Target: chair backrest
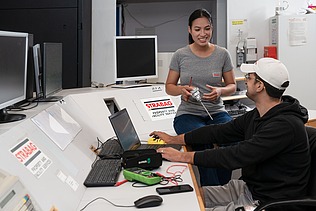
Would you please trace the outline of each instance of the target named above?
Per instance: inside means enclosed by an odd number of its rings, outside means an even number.
[[[316,128],[307,126],[306,129],[309,140],[311,156],[311,173],[309,181],[308,190],[308,196],[316,196]]]

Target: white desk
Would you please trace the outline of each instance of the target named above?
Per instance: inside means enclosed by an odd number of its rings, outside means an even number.
[[[89,202],[98,197],[103,197],[118,205],[133,205],[135,200],[144,196],[149,195],[158,195],[154,188],[162,186],[163,185],[157,185],[145,187],[132,187],[132,182],[128,182],[118,187],[94,188],[89,188],[86,190],[77,210],[79,210],[85,206]],[[199,206],[194,192],[185,193],[166,195],[162,195],[163,200],[163,204],[159,207],[147,209],[149,210],[164,210],[168,211],[173,210],[199,210]],[[87,211],[104,210],[122,210],[123,208],[115,207],[106,201],[104,200],[97,200],[86,208]],[[190,184],[193,188],[191,176],[189,172],[189,168],[187,168],[182,176],[183,182],[178,184]],[[167,167],[171,165],[175,165],[177,163],[164,162],[163,166],[157,170],[167,176],[166,171]],[[133,210],[137,209],[133,207],[131,208],[124,208],[128,210]],[[174,167],[174,169],[183,169],[183,167]],[[119,181],[124,179],[122,174]]]
[[[133,188],[129,182],[117,187],[91,188],[83,187],[83,182],[90,170],[90,167],[95,158],[95,154],[88,148],[92,145],[97,146],[96,136],[103,141],[113,136],[114,132],[108,119],[110,112],[103,99],[114,99],[120,109],[127,107],[129,113],[138,133],[142,139],[147,139],[148,134],[154,130],[160,130],[173,133],[172,119],[167,119],[156,121],[151,121],[139,105],[140,99],[144,99],[165,96],[164,86],[155,86],[130,89],[126,90],[106,88],[89,88],[69,90],[65,90],[57,94],[66,96],[62,102],[57,102],[57,104],[76,120],[81,125],[82,129],[67,148],[63,151],[48,138],[30,119],[54,103],[41,103],[37,108],[25,112],[28,119],[18,122],[0,125],[0,168],[14,175],[18,176],[42,210],[49,210],[53,204],[60,210],[79,210],[92,200],[98,197],[103,197],[108,199],[114,203],[122,205],[132,205],[134,201],[143,196],[152,194],[156,194],[155,190],[156,186],[141,188]],[[41,177],[37,178],[23,165],[9,151],[26,137],[33,141],[36,145],[52,162],[51,166],[45,171]],[[162,196],[164,201],[162,206],[147,209],[149,210],[200,210],[199,204],[200,200],[194,192]],[[98,200],[85,209],[94,211],[103,210],[120,210],[123,208],[116,208],[107,202],[102,200]],[[189,183],[193,187],[194,182],[188,168],[183,175],[184,183]],[[164,164],[158,171],[164,174],[166,169],[171,163],[165,161]],[[311,119],[316,118],[316,111],[309,111]],[[175,104],[179,105],[179,98],[172,98]],[[137,208],[125,208],[129,211]],[[123,180],[122,174],[120,180]]]
[[[70,144],[63,151],[43,132],[30,119],[55,103],[41,103],[35,110],[27,111],[27,119],[21,121],[0,126],[0,168],[14,175],[18,176],[29,192],[31,196],[42,210],[49,210],[53,205],[60,210],[79,210],[92,200],[98,197],[103,197],[108,199],[114,203],[122,205],[132,205],[137,199],[146,195],[157,194],[155,190],[157,186],[153,186],[144,188],[133,188],[129,182],[117,187],[87,188],[82,184],[90,170],[91,165],[95,158],[95,154],[88,148],[92,145],[97,146],[96,136],[103,141],[113,136],[114,132],[108,119],[110,113],[103,99],[114,99],[120,109],[127,108],[136,129],[141,138],[147,139],[149,133],[154,130],[160,130],[173,132],[172,123],[173,119],[168,119],[156,121],[151,121],[139,105],[140,99],[144,99],[157,97],[166,96],[163,85],[158,87],[151,87],[135,88],[126,90],[106,88],[88,88],[72,90],[65,90],[57,94],[65,96],[62,102],[57,102],[56,104],[62,108],[74,119],[79,123],[82,129]],[[19,162],[9,150],[20,143],[25,138],[29,139],[53,162],[38,179],[29,171],[26,166]],[[195,192],[178,194],[162,196],[163,200],[163,204],[158,207],[148,208],[148,210],[200,210],[196,194]],[[107,202],[99,199],[84,210],[120,210],[123,208],[116,208]],[[187,168],[182,176],[183,183],[190,184],[193,188],[193,183],[189,169]],[[164,164],[158,171],[164,174],[166,169],[171,163],[165,161]],[[125,208],[130,211],[137,208]],[[173,98],[176,104],[178,103],[177,98]],[[122,174],[119,180],[123,179]]]

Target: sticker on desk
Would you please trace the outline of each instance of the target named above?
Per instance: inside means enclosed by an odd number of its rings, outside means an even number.
[[[52,163],[52,160],[47,157],[35,144],[34,142],[27,138],[26,138],[23,140],[11,149],[10,150],[10,151],[14,157],[15,156],[18,161],[22,164],[37,178],[39,178],[48,168]]]
[[[152,121],[165,119],[174,118],[176,113],[177,109],[171,98],[167,96],[163,97],[161,97],[145,99],[141,99],[141,101],[145,108]]]
[[[78,189],[79,185],[71,176],[66,176],[60,169],[57,174],[57,176],[62,182],[67,184],[68,185],[75,191]]]

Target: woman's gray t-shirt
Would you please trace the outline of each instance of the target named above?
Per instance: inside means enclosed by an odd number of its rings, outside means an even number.
[[[213,86],[223,86],[222,77],[223,73],[233,70],[233,66],[230,54],[225,48],[215,45],[215,49],[211,55],[205,58],[198,57],[193,53],[188,45],[177,50],[172,57],[171,62],[169,67],[171,70],[178,71],[180,75],[180,85],[188,85],[192,76],[192,86],[198,87],[201,93],[209,93],[210,91],[206,86],[206,84]],[[184,114],[189,114],[201,116],[208,116],[202,105],[191,97],[188,101],[181,100],[176,116]],[[225,110],[222,99],[220,98],[213,102],[201,100],[211,114],[217,113]]]

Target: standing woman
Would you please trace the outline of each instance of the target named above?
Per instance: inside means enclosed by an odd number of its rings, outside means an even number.
[[[189,45],[179,49],[174,54],[170,64],[170,68],[166,82],[166,93],[173,96],[181,95],[181,101],[174,122],[174,128],[177,134],[181,134],[206,125],[224,123],[232,120],[231,116],[226,112],[221,96],[227,96],[236,92],[236,84],[234,72],[230,54],[226,49],[211,43],[210,41],[212,37],[213,27],[212,19],[210,13],[204,9],[197,9],[190,15],[188,24],[189,40]],[[199,167],[200,179],[201,186],[212,185],[222,185],[227,183],[231,177],[231,170]],[[198,88],[200,92],[202,101],[209,113],[209,115],[200,102],[195,100],[190,92],[194,87]],[[213,145],[194,146],[193,150],[196,151],[208,148],[213,148]]]

